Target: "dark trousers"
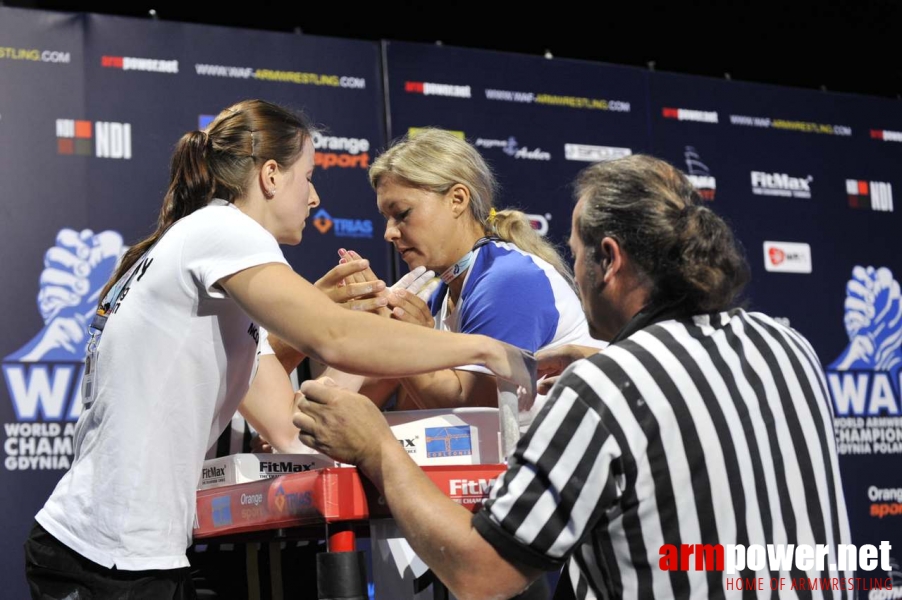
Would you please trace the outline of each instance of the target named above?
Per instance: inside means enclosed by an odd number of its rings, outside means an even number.
[[[36,522],[25,543],[25,566],[26,576],[33,600],[64,600],[68,599],[89,600],[125,599],[132,600],[195,600],[196,596],[188,568],[168,570],[124,571],[115,568],[109,569],[88,560],[61,543]]]

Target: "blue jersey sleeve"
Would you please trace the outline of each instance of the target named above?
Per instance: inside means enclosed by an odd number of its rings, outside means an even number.
[[[551,284],[546,274],[530,257],[514,251],[480,253],[463,293],[464,299],[460,308],[460,332],[486,335],[529,351],[534,352],[552,341],[558,326],[559,316]]]

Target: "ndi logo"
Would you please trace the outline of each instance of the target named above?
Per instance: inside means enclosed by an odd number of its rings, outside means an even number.
[[[56,119],[57,154],[72,155],[95,156],[99,158],[126,159],[132,159],[132,139],[131,124],[127,123],[97,121],[93,123],[85,120],[63,119]]]

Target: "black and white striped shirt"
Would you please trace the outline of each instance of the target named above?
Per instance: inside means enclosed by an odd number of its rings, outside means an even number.
[[[770,597],[776,592],[727,590],[727,577],[853,577],[853,573],[745,571],[730,576],[718,571],[663,571],[659,566],[663,544],[827,544],[830,548],[828,565],[836,563],[836,544],[851,542],[834,440],[832,411],[821,365],[809,343],[800,334],[761,314],[739,310],[685,319],[662,320],[637,330],[593,357],[573,364],[561,377],[548,403],[519,445],[508,469],[473,524],[502,555],[520,563],[551,570],[570,560],[568,568],[577,598],[681,598]],[[805,598],[849,598],[851,591],[799,592]],[[795,597],[786,590],[779,597]]]

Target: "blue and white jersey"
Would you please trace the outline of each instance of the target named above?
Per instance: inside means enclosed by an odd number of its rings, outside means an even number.
[[[442,282],[430,300],[429,305],[435,320],[436,329],[455,332],[486,335],[531,352],[571,344],[604,348],[606,343],[592,338],[578,296],[570,284],[551,264],[535,255],[524,252],[509,242],[491,241],[477,249],[465,278],[461,296],[453,310],[448,307],[448,285]],[[530,412],[520,414],[521,426],[527,426],[544,403],[544,396],[539,396]],[[457,369],[486,373],[491,373],[482,366],[468,365]]]

